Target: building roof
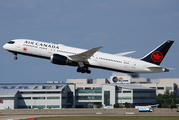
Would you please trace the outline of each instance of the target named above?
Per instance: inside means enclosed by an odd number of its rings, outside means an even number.
[[[18,91],[16,88],[16,90],[12,89],[7,89],[9,90],[5,89],[1,89],[0,92],[0,97],[15,97],[15,96]]]
[[[62,91],[65,86],[69,84],[63,83],[15,83],[13,84],[0,84],[0,97],[14,97],[18,91],[22,91],[20,92],[25,91],[23,92],[28,91],[43,91],[41,90],[46,91]]]
[[[138,89],[148,89],[152,90],[154,88],[150,88],[138,85],[132,84],[106,84],[109,85],[116,85],[116,86],[128,89],[133,89],[131,90]]]

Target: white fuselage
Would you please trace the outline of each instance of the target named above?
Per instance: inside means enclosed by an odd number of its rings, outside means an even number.
[[[88,63],[90,67],[105,69],[122,72],[135,73],[149,73],[164,72],[164,70],[162,69],[157,69],[153,70],[147,68],[149,67],[160,67],[160,66],[137,59],[127,57],[123,56],[120,56],[112,54],[104,53],[100,52],[96,52],[95,54],[88,59],[87,58]],[[17,39],[15,40],[11,40],[16,42],[14,44],[10,44],[6,43],[3,47],[5,49],[13,53],[21,54],[38,57],[43,58],[50,59],[53,54],[57,54],[65,56],[69,56],[79,54],[88,50],[71,47],[70,47],[60,44],[55,44],[37,41],[26,39]]]

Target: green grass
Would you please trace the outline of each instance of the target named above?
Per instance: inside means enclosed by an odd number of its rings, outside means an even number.
[[[62,116],[58,117],[42,117],[36,119],[38,120],[179,120],[179,116]]]

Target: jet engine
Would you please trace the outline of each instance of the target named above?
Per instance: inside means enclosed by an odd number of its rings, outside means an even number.
[[[77,66],[78,64],[77,63],[70,60],[65,56],[63,56],[58,54],[54,54],[52,55],[50,61],[51,59],[51,63],[61,65],[66,65]]]

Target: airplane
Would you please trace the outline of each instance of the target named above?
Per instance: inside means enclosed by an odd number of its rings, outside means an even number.
[[[135,51],[119,53],[117,54],[112,54],[100,52],[98,52],[99,49],[103,47],[103,46],[98,47],[88,50],[77,48],[66,46],[62,44],[56,44],[38,41],[27,39],[16,39],[10,41],[3,46],[4,49],[14,54],[15,55],[14,59],[17,60],[17,54],[20,54],[35,57],[47,59],[51,61],[51,63],[59,65],[66,65],[73,66],[77,67],[77,72],[85,73],[90,74],[92,70],[89,70],[89,67],[102,69],[120,72],[127,73],[153,73],[166,72],[170,71],[167,68],[159,66],[162,61],[170,48],[174,41],[170,40],[165,41],[165,42],[160,45],[143,57],[139,59],[132,58],[130,57],[126,57],[125,55],[135,52]]]

